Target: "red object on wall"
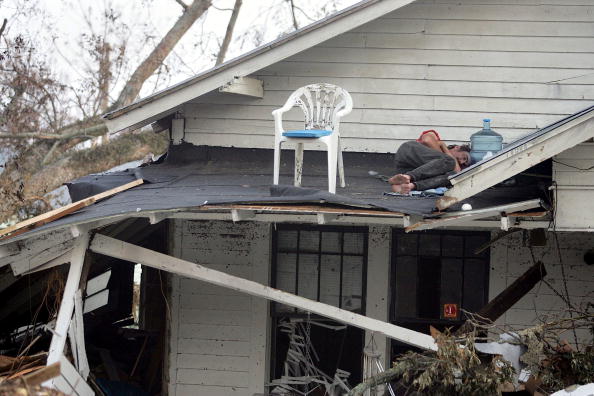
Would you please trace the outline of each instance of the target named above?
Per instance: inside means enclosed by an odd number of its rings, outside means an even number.
[[[443,317],[446,318],[451,318],[456,319],[458,316],[458,305],[456,304],[444,304],[443,307]]]

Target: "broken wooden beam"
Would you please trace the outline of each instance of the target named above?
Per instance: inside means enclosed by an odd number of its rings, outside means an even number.
[[[28,374],[22,376],[21,378],[26,385],[30,386],[35,386],[39,385],[44,382],[52,379],[60,375],[60,362],[56,362],[43,368]]]
[[[539,261],[530,268],[523,274],[476,313],[480,321],[483,318],[491,322],[495,321],[509,309],[513,306],[523,297],[539,282],[547,275],[544,264]],[[472,330],[472,324],[467,321],[454,333],[457,335],[463,334]]]
[[[144,182],[141,178],[132,182],[123,185],[86,198],[57,209],[55,209],[32,218],[0,230],[0,240],[7,239],[56,220],[94,203],[100,200],[114,195],[118,193],[139,185]]]
[[[199,264],[177,258],[96,233],[89,247],[93,252],[116,258],[141,264],[187,277],[200,280],[220,286],[294,307],[350,325],[381,334],[404,343],[428,350],[437,350],[437,346],[431,336],[352,312],[327,304],[312,300],[264,285],[253,281],[208,268]]]

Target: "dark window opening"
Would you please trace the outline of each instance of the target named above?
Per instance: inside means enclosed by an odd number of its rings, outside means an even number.
[[[273,235],[273,255],[272,286],[279,289],[310,299],[351,311],[364,314],[367,258],[367,227],[335,227],[300,225],[278,225]],[[287,373],[287,357],[291,348],[291,339],[294,334],[307,339],[315,352],[311,358],[315,366],[332,379],[337,369],[349,371],[348,381],[352,386],[361,381],[364,332],[360,329],[344,325],[328,319],[309,314],[303,310],[276,303],[271,307],[273,317],[271,378],[279,378]],[[302,392],[309,392],[313,390],[314,384],[299,387]]]
[[[462,324],[465,319],[462,310],[475,312],[487,304],[488,294],[489,264],[489,248],[476,255],[476,250],[490,240],[490,232],[446,231],[434,231],[419,233],[405,233],[401,230],[394,230],[392,238],[392,290],[391,319],[393,323],[418,331],[429,333],[429,325],[441,330]],[[413,348],[398,342],[392,342],[393,356]]]

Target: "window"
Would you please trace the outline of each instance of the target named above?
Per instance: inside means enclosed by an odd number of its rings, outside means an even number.
[[[279,225],[273,239],[273,286],[281,290],[348,310],[361,313],[364,311],[365,282],[367,250],[367,229],[359,227],[329,227],[298,225]],[[297,309],[280,304],[274,304],[273,313],[281,314],[300,313]]]
[[[392,320],[399,323],[411,323],[429,322],[436,323],[457,322],[463,320],[462,309],[476,313],[488,300],[489,249],[475,255],[476,250],[490,240],[489,232],[475,232],[447,231],[406,234],[400,230],[394,230],[392,254],[393,291]]]

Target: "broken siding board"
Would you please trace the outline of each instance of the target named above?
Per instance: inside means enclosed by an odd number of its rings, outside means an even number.
[[[5,247],[9,250],[9,254],[1,258],[0,259],[0,267],[18,261],[25,261],[34,257],[38,254],[56,245],[61,244],[73,239],[73,238],[69,230],[64,230],[47,233],[40,236],[27,239],[19,244],[15,242]]]
[[[64,243],[53,246],[37,254],[33,257],[25,260],[21,260],[11,263],[11,267],[15,275],[20,275],[35,269],[40,266],[44,265],[48,262],[57,258],[72,250],[74,245],[74,239]]]

